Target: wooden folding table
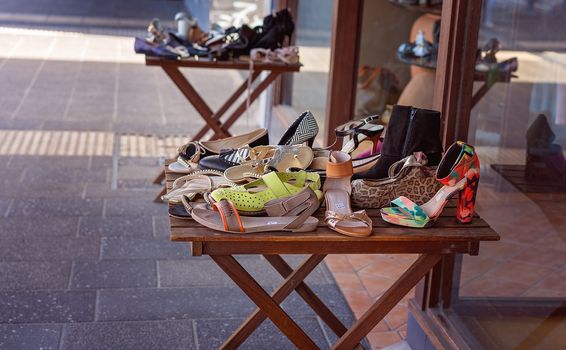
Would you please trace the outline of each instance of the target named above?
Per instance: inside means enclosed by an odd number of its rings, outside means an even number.
[[[209,255],[216,263],[258,307],[238,329],[225,342],[221,348],[228,349],[237,348],[268,317],[299,349],[317,349],[315,343],[279,305],[295,290],[339,338],[332,349],[350,349],[361,347],[360,342],[393,308],[404,296],[424,278],[438,278],[438,271],[453,268],[452,263],[455,254],[478,255],[480,242],[498,240],[499,236],[479,216],[470,224],[465,225],[455,222],[455,203],[451,203],[433,228],[421,229],[411,229],[387,224],[380,218],[378,210],[367,210],[374,223],[373,235],[366,238],[353,238],[340,235],[328,229],[322,219],[316,231],[309,233],[289,233],[283,232],[244,234],[234,234],[218,232],[204,227],[192,220],[170,219],[172,241],[192,242],[192,256]],[[374,304],[348,329],[303,281],[328,254],[419,254],[418,258]],[[262,255],[285,280],[270,296],[233,256],[237,254]],[[304,254],[308,257],[294,270],[282,259],[281,254]],[[167,172],[167,184],[169,188],[177,175]],[[450,288],[443,288],[443,293],[450,294]],[[319,209],[319,217],[324,213]]]
[[[247,99],[240,103],[227,118],[223,123],[221,119],[246,91],[248,84],[251,80],[252,87],[249,93],[249,104],[253,103],[282,73],[300,72],[301,63],[289,64],[278,62],[254,62],[251,66],[249,60],[238,59],[226,61],[221,61],[206,59],[196,59],[172,60],[146,56],[146,66],[160,66],[206,123],[192,138],[192,141],[200,141],[210,129],[214,132],[212,139],[222,138],[231,136],[229,129],[246,111]],[[180,68],[192,68],[248,70],[250,75],[222,105],[215,113],[189,81],[186,76],[181,73]],[[155,179],[154,183],[161,184],[165,175],[162,171]],[[161,192],[156,196],[155,201],[160,203],[162,195],[166,193],[164,187]],[[254,88],[253,84],[258,78],[262,79]],[[269,72],[264,78],[260,77],[262,72]]]

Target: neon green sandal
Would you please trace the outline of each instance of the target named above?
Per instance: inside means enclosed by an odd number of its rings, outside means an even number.
[[[210,196],[217,202],[226,199],[233,203],[238,211],[243,212],[256,213],[264,210],[265,203],[275,199],[285,198],[299,192],[308,186],[313,190],[320,200],[323,193],[319,190],[321,186],[320,177],[317,173],[311,172],[299,171],[297,172],[271,172],[263,176],[259,179],[242,186],[235,186],[231,188],[221,188],[212,192]]]

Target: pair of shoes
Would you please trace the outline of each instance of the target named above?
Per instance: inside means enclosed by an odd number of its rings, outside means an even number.
[[[241,158],[242,162],[238,165],[229,168],[224,171],[224,176],[228,179],[234,182],[238,182],[245,181],[248,177],[256,178],[261,176],[270,171],[277,171],[281,172],[303,170],[307,168],[311,163],[313,159],[313,152],[310,147],[302,145],[295,145],[293,146],[260,146],[253,148],[245,147],[238,150],[238,153],[244,152],[248,155]]]
[[[218,188],[235,186],[235,184],[224,177],[222,172],[212,170],[198,170],[188,175],[182,176],[178,178],[173,182],[171,191],[161,197],[163,201],[166,201],[170,204],[180,204],[182,197],[186,197],[190,201],[194,200],[197,195],[203,195],[212,191]]]
[[[318,174],[302,171],[296,172],[271,172],[264,175],[258,179],[244,185],[217,189],[210,194],[210,198],[216,202],[226,199],[233,203],[239,212],[248,215],[255,215],[264,211],[266,203],[272,200],[285,198],[300,192],[306,185],[314,191],[318,198],[322,198],[320,178]]]
[[[399,197],[391,202],[391,207],[381,209],[381,215],[384,221],[394,224],[409,227],[422,228],[432,226],[440,215],[444,207],[450,198],[457,193],[459,194],[457,209],[457,220],[462,223],[470,223],[473,217],[475,201],[480,175],[480,168],[479,159],[473,147],[459,140],[449,148],[437,169],[436,178],[443,186],[429,201],[420,206],[406,197]]]
[[[283,47],[285,37],[290,39],[294,29],[294,24],[291,14],[286,8],[280,11],[265,17],[263,21],[263,25],[252,28],[244,24],[238,29],[232,27],[227,29],[223,39],[224,43],[220,47],[217,40],[213,43],[206,43],[216,46],[211,48],[211,55],[216,59],[224,60],[245,55],[249,55],[252,49],[259,48],[273,50]]]
[[[343,145],[341,151],[350,155],[352,159],[353,169],[354,173],[365,172],[374,166],[378,159],[382,144],[381,137],[384,129],[383,125],[375,124],[375,121],[379,120],[379,115],[374,115],[358,120],[348,122],[339,126],[335,129],[336,139],[343,139]],[[324,149],[314,149],[315,157],[312,162],[309,170],[317,172],[324,180],[326,167],[331,153],[330,149],[336,142]]]
[[[268,217],[245,217],[240,216],[237,206],[226,198],[212,204],[212,210],[202,209],[193,209],[191,215],[194,220],[207,227],[221,232],[238,233],[247,233],[277,231],[307,232],[316,230],[319,220],[311,216],[318,208],[320,204],[319,199],[313,190],[307,186],[295,194],[283,198],[270,200],[265,205],[265,210]]]
[[[313,145],[314,140],[318,133],[319,129],[316,120],[310,111],[305,111],[299,116],[283,135],[277,145],[282,146],[288,146],[299,145],[306,143],[309,147]],[[236,166],[249,157],[249,148],[239,149],[247,145],[237,145],[239,146],[226,147],[216,156],[203,158],[199,163],[200,167],[204,169],[212,169],[222,171],[226,171],[228,168]],[[267,145],[267,142],[260,145]],[[255,145],[249,144],[252,148]]]
[[[168,167],[170,171],[178,173],[192,173],[197,167],[201,159],[219,154],[224,149],[238,148],[247,145],[252,147],[269,144],[269,138],[267,129],[261,128],[247,133],[222,139],[209,141],[192,141],[182,146],[178,150],[178,157],[176,162],[171,163]]]
[[[391,116],[385,135],[379,158],[373,167],[367,171],[355,174],[353,179],[382,179],[387,177],[390,166],[396,162],[417,152],[422,152],[427,156],[429,166],[434,166],[438,165],[442,157],[442,153],[443,149],[440,134],[441,123],[440,112],[431,110],[416,108],[409,106],[394,105]]]
[[[299,48],[295,46],[289,46],[287,47],[279,48],[274,50],[259,48],[252,49],[250,53],[250,58],[252,61],[256,61],[268,63],[275,62],[280,62],[288,64],[295,64],[299,63]]]
[[[352,204],[360,208],[381,208],[389,205],[391,201],[398,197],[403,196],[411,198],[419,205],[428,202],[441,187],[441,184],[437,181],[435,176],[437,167],[433,166],[427,166],[427,159],[423,152],[414,152],[416,153],[399,161],[391,165],[389,169],[387,178],[375,180],[369,179],[359,179],[352,181]]]
[[[331,229],[341,234],[354,237],[365,237],[371,235],[372,231],[372,222],[365,211],[359,211],[353,212],[350,205],[351,187],[351,177],[353,173],[353,169],[351,157],[346,153],[339,151],[334,151],[330,154],[326,169],[326,178],[323,188],[326,203],[325,222]]]

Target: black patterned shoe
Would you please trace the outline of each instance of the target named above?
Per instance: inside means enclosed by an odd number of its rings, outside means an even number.
[[[306,142],[308,146],[312,147],[314,140],[318,133],[319,129],[318,125],[315,118],[310,111],[303,112],[287,130],[283,135],[278,144],[279,145],[298,145],[302,144]]]

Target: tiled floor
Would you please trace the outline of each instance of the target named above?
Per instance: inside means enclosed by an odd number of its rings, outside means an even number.
[[[416,260],[416,255],[396,255],[345,255],[341,256],[333,255],[326,258],[327,265],[357,318],[361,316],[394,282],[410,264]],[[374,348],[386,347],[397,343],[406,338],[407,308],[407,301],[415,293],[411,291],[403,299],[374,329],[367,337]]]
[[[159,187],[150,183],[161,165],[159,156],[181,143],[179,136],[185,137],[204,124],[162,71],[143,66],[143,58],[133,54],[131,37],[93,33],[5,28],[0,26],[0,153],[0,349],[216,349],[253,309],[252,304],[209,258],[191,258],[187,244],[169,242],[166,206],[151,202]],[[226,99],[230,89],[243,81],[240,72],[190,71],[189,76],[214,108]],[[308,283],[346,324],[352,324],[354,317],[328,269],[322,264],[308,279]],[[284,303],[284,307],[321,348],[329,348],[335,337],[295,294]],[[242,347],[251,349],[294,348],[270,322],[265,322]],[[270,291],[283,281],[262,257],[240,257],[239,261]],[[243,117],[235,126],[234,132],[257,125],[255,119]],[[30,2],[1,1],[0,14],[8,7]],[[286,257],[294,266],[300,262],[300,256]],[[182,2],[164,1],[168,6]]]

